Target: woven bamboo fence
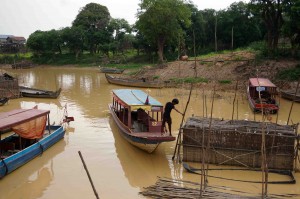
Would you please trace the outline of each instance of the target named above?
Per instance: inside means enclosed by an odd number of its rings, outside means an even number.
[[[20,97],[20,93],[18,79],[16,78],[10,79],[12,78],[7,78],[6,76],[2,75],[0,75],[0,98],[6,97],[11,99],[14,98],[18,98]]]
[[[243,166],[251,168],[261,168],[261,155],[262,129],[264,129],[266,136],[266,143],[268,167],[274,169],[292,170],[294,165],[295,149],[295,143],[297,138],[296,125],[280,125],[272,123],[264,123],[252,121],[238,120],[227,120],[213,119],[210,129],[209,126],[210,118],[191,117],[188,120],[183,128],[183,161],[192,162],[202,162],[202,149],[205,148],[208,141],[208,137],[210,137],[210,147],[207,151],[205,159],[208,163],[220,165]],[[205,143],[203,147],[201,144]]]

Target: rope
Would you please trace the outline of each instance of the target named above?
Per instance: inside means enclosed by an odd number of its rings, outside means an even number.
[[[3,163],[5,167],[5,176],[8,172],[8,167],[4,160],[5,159],[1,159],[1,160]]]

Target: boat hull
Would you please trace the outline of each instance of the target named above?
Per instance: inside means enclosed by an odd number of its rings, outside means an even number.
[[[39,98],[50,98],[55,99],[59,96],[61,92],[61,88],[55,91],[49,91],[37,89],[25,87],[20,86],[20,92],[22,97]]]
[[[300,102],[300,95],[299,91],[295,96],[295,90],[294,92],[292,91],[281,91],[280,94],[281,92],[281,97],[288,100],[298,102]]]
[[[154,152],[157,147],[163,142],[174,141],[176,137],[168,136],[164,136],[160,134],[162,133],[153,133],[152,136],[148,136],[150,135],[146,133],[136,133],[132,131],[125,125],[120,121],[113,109],[111,105],[109,105],[109,109],[111,113],[114,120],[118,127],[120,135],[127,141],[131,144],[140,149],[146,151],[150,153]]]
[[[105,76],[107,80],[109,83],[119,85],[133,87],[153,88],[163,88],[164,86],[164,84],[160,82],[152,82],[140,80],[135,80],[119,78],[110,76],[110,75],[105,74]]]
[[[2,178],[8,174],[22,166],[27,163],[33,159],[37,156],[41,154],[46,150],[63,138],[65,133],[65,129],[61,126],[50,126],[51,129],[54,130],[51,134],[45,136],[37,142],[26,148],[8,157],[1,160],[0,161],[0,178]],[[46,130],[46,132],[48,128],[47,126]]]
[[[104,73],[119,74],[123,73],[125,69],[110,68],[102,68],[101,66],[100,71],[100,72]]]
[[[279,106],[275,103],[265,103],[255,102],[257,101],[253,99],[249,91],[249,87],[247,87],[247,96],[250,108],[252,109],[252,111],[257,113],[263,111],[265,113],[270,113],[274,114],[278,112],[279,108]]]

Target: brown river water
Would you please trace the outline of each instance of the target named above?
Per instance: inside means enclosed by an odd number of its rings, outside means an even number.
[[[50,123],[59,123],[63,116],[63,107],[67,107],[68,115],[74,117],[75,121],[70,123],[64,138],[41,155],[0,180],[0,199],[63,199],[96,198],[80,157],[77,151],[81,152],[100,198],[120,198],[127,199],[146,198],[138,193],[144,188],[154,184],[159,177],[164,177],[181,180],[200,182],[200,176],[186,172],[181,163],[172,160],[176,142],[162,143],[152,155],[134,147],[125,141],[118,133],[117,127],[109,113],[108,106],[112,99],[111,90],[124,87],[108,84],[103,73],[100,73],[98,68],[51,67],[47,68],[39,67],[37,68],[16,70],[8,69],[1,69],[1,72],[13,73],[18,75],[20,85],[50,90],[55,90],[61,87],[62,91],[58,99],[45,99],[25,98],[13,99],[6,105],[0,107],[1,112],[22,108],[31,108],[38,104],[38,109],[50,109]],[[187,110],[186,118],[195,115],[206,115],[210,116],[212,100],[212,91],[198,88],[193,91],[192,98]],[[143,89],[163,104],[175,97],[181,102],[176,106],[180,111],[184,110],[188,99],[189,91],[182,88],[165,88],[163,89]],[[232,119],[234,93],[226,92],[217,92],[213,109],[213,117],[228,119]],[[221,185],[253,194],[260,195],[262,188],[262,184],[245,183],[209,178],[209,185]],[[260,114],[253,115],[246,100],[245,93],[238,93],[234,119],[261,120]],[[290,185],[268,185],[269,194],[300,194],[300,172],[294,174],[298,183]],[[213,171],[211,175],[233,178],[241,178],[247,180],[261,180],[261,173],[234,171]],[[286,124],[292,102],[280,98],[280,109],[278,117],[278,124]],[[290,121],[294,123],[300,122],[300,103],[295,103],[292,110]],[[175,110],[172,114],[173,122],[173,135],[177,135],[182,117]],[[273,180],[281,180],[288,177],[269,176]],[[199,163],[189,163],[193,166],[200,168]],[[276,122],[276,115],[272,115],[272,121]],[[203,106],[203,99],[205,99],[207,106]]]

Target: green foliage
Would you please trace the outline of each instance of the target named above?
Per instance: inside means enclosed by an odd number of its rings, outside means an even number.
[[[221,84],[231,84],[233,82],[230,80],[219,80],[218,82]]]
[[[281,80],[294,81],[295,81],[299,80],[300,76],[300,64],[298,64],[295,68],[289,69],[284,70],[279,72],[276,77],[277,78]]]
[[[158,75],[154,76],[153,75],[153,80],[159,79],[160,76]]]
[[[173,43],[177,44],[177,38],[181,35],[183,35],[183,27],[187,27],[191,24],[190,20],[191,12],[187,5],[181,0],[144,0],[140,5],[140,11],[138,14],[138,20],[136,23],[136,27],[138,30],[145,38],[150,45],[157,46],[159,59],[160,62],[163,62],[164,58],[164,52],[163,52],[165,45],[169,46]]]
[[[204,78],[198,77],[188,77],[184,78],[171,78],[170,80],[176,83],[208,83],[208,80]]]

